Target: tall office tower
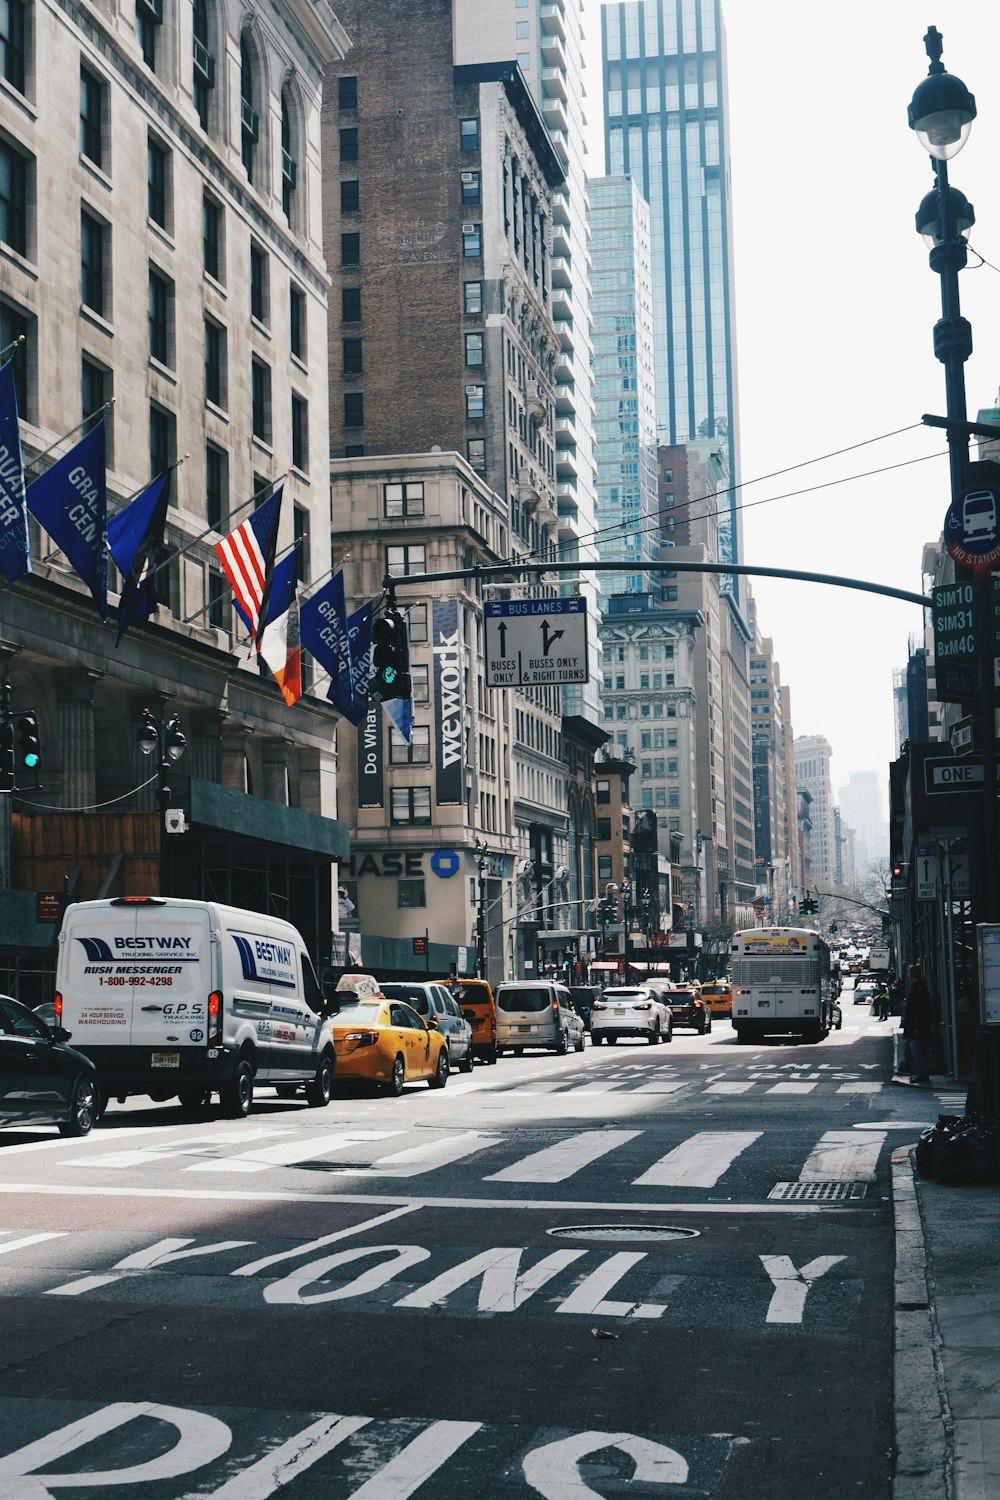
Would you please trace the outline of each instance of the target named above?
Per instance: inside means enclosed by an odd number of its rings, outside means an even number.
[[[856,833],[856,855],[859,873],[863,873],[871,862],[888,856],[888,803],[882,792],[879,772],[873,770],[851,772],[846,786],[840,789],[839,802],[845,818]]]
[[[515,61],[538,107],[565,175],[553,192],[551,230],[551,308],[558,340],[555,379],[555,446],[558,556],[565,561],[594,559],[595,471],[589,239],[582,40],[587,8],[583,0],[453,0],[455,64]],[[585,685],[562,687],[563,712],[597,721],[600,712],[596,622],[596,585],[592,575],[582,574],[579,578],[562,576],[561,593],[583,593],[589,604],[591,678]]]
[[[659,557],[652,305],[648,206],[630,178],[598,178],[590,181],[592,274],[594,323],[595,419],[598,457],[598,549],[602,561],[623,562],[630,571],[604,577],[602,592],[605,597],[619,593],[651,591],[654,583],[644,564]]]
[[[76,7],[38,0],[6,7],[0,21],[1,347],[13,359],[26,478],[65,487],[53,497],[77,535],[47,533],[30,520],[31,575],[3,585],[4,655],[12,705],[37,712],[42,748],[41,784],[25,805],[0,797],[0,961],[49,972],[54,968],[53,926],[36,920],[35,891],[67,889],[76,899],[157,891],[274,911],[276,903],[301,928],[315,954],[327,956],[337,918],[335,862],[347,852],[346,830],[336,825],[336,717],[305,676],[305,696],[290,708],[248,645],[213,545],[249,517],[255,499],[283,483],[278,548],[296,552],[303,583],[327,573],[330,550],[326,352],[327,280],[322,243],[319,131],[323,65],[348,50],[350,40],[329,5],[296,0],[240,11],[215,4]],[[118,645],[79,573],[81,548],[92,551],[96,594],[104,566],[102,494],[114,518],[158,475],[170,471],[164,548],[141,544],[134,565],[159,596],[148,623],[132,623]],[[157,807],[157,769],[136,744],[148,704],[164,724],[177,715],[187,748],[170,773],[171,823]],[[125,580],[108,566],[112,621]]]
[[[796,736],[794,746],[796,783],[811,795],[810,809],[811,825],[808,837],[808,862],[811,880],[828,890],[836,884],[836,850],[830,770],[833,749],[822,735]]]
[[[727,117],[725,43],[720,0],[633,0],[602,6],[602,34],[606,172],[631,175],[650,204],[653,264],[657,420],[659,444],[673,446],[697,439],[712,439],[725,447],[730,487],[739,483],[738,426]],[[741,554],[741,534],[735,487],[720,497],[719,547],[721,560],[738,561]],[[736,597],[741,596],[737,580],[726,580]]]
[[[783,698],[779,666],[774,657],[773,642],[759,633],[754,599],[750,596],[750,612],[755,634],[750,657],[750,679],[755,841],[758,899],[766,895],[771,922],[781,922],[787,913],[791,879],[787,834],[789,797],[795,788],[788,786],[785,771],[785,728],[783,720]]]
[[[789,906],[791,902],[792,893],[800,889],[802,882],[799,843],[796,824],[797,808],[794,754],[794,733],[792,720],[790,688],[782,683],[779,690],[782,725],[782,758],[783,772],[786,789],[784,834],[789,866]]]

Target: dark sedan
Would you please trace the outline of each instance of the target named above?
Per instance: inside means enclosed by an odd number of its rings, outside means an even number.
[[[96,1071],[91,1060],[65,1043],[69,1034],[61,1029],[51,1029],[30,1010],[12,997],[0,996],[0,1126],[14,1124],[57,1124],[63,1136],[86,1136],[98,1116],[100,1099]]]
[[[684,1027],[692,1028],[700,1034],[705,1034],[711,1031],[712,1021],[710,1012],[699,991],[693,988],[679,987],[664,991],[662,997],[669,1005],[672,1015],[673,1028]]]

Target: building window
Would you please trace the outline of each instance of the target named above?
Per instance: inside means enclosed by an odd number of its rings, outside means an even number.
[[[170,153],[168,149],[150,135],[147,146],[147,212],[149,219],[166,231],[169,227],[169,193]]]
[[[429,726],[412,725],[410,744],[398,732],[395,728],[390,727],[389,743],[390,747],[390,764],[396,765],[409,764],[430,764],[430,731]]]
[[[413,704],[424,704],[429,703],[429,668],[425,665],[417,665],[411,664],[410,671]]]
[[[483,362],[483,336],[480,332],[466,333],[464,337],[465,347],[465,362],[467,366],[481,366]]]
[[[205,273],[221,284],[224,280],[223,263],[223,212],[221,204],[206,192],[203,196],[202,231],[203,235],[203,268]]]
[[[355,376],[362,374],[362,339],[342,339],[343,374]]]
[[[486,448],[485,439],[481,438],[467,439],[466,447],[469,466],[479,473],[484,473],[486,469]]]
[[[210,318],[205,318],[204,354],[205,372],[205,400],[224,410],[226,404],[226,329]]]
[[[358,179],[349,179],[340,181],[340,206],[343,214],[360,212],[360,185]]]
[[[192,34],[193,56],[192,83],[193,101],[202,129],[207,131],[209,123],[209,100],[215,81],[215,59],[209,48],[209,17],[207,0],[193,0],[192,19]]]
[[[361,318],[361,289],[357,287],[344,287],[342,291],[342,321],[346,323],[359,322]]]
[[[103,169],[105,153],[105,106],[106,86],[104,80],[82,65],[80,74],[81,92],[80,117],[81,138],[80,143],[81,154],[97,167]],[[10,0],[4,5],[0,5],[0,16],[10,11]]]
[[[598,842],[606,842],[610,841],[611,835],[611,825],[610,818],[598,817],[596,827],[596,837]]]
[[[147,67],[155,72],[156,60],[158,31],[163,19],[162,0],[137,0],[136,9],[137,33],[143,60]]]
[[[305,292],[293,284],[289,292],[289,332],[290,354],[304,363],[307,357],[307,302]]]
[[[598,855],[598,880],[603,881],[611,880],[613,871],[612,860],[611,855]]]
[[[0,141],[0,240],[12,250],[23,256],[27,256],[28,240],[28,220],[27,205],[28,183],[27,159],[6,142]]]
[[[364,426],[364,398],[362,392],[344,392],[344,428],[359,428]]]
[[[110,400],[112,392],[110,371],[84,356],[81,367],[81,414],[84,422],[93,417],[108,416],[103,410]]]
[[[18,412],[21,418],[34,421],[34,409],[33,390],[29,388],[29,361],[32,369],[35,352],[35,320],[10,303],[0,300],[0,349],[9,350],[8,358],[12,365]]]
[[[471,224],[462,226],[462,252],[463,258],[478,258],[481,254],[481,226]]]
[[[4,4],[0,5],[0,70],[5,81],[21,94],[26,92],[26,55],[27,7],[23,0],[5,0]]]
[[[150,358],[165,366],[171,366],[173,349],[173,282],[159,271],[150,266],[148,282],[148,307],[149,353]]]
[[[223,533],[228,529],[229,521],[228,488],[228,456],[224,451],[209,443],[206,447],[206,516],[208,526],[217,532]]]
[[[350,443],[344,445],[344,458],[351,458],[364,456],[365,452],[365,447],[364,443]]]
[[[254,437],[260,441],[269,444],[271,440],[271,368],[263,361],[255,357],[251,361],[252,432]]]
[[[479,151],[479,122],[478,117],[460,119],[460,146],[463,151]]]
[[[397,881],[397,904],[399,909],[407,909],[422,908],[426,907],[425,886],[424,878],[404,878]]]
[[[258,245],[252,242],[250,248],[250,304],[251,316],[258,322],[266,325],[269,320],[269,261],[267,253]]]
[[[249,182],[253,183],[257,143],[259,139],[259,115],[255,107],[254,74],[254,61],[248,36],[245,30],[240,39],[240,105],[241,127],[241,159]]]
[[[386,546],[386,572],[394,576],[403,577],[426,571],[426,547],[422,544],[407,544]],[[409,633],[411,641],[417,639],[411,628]]]
[[[463,285],[463,310],[466,315],[479,315],[483,312],[482,295],[482,283],[478,281],[466,281]]]
[[[611,789],[610,782],[606,780],[598,780],[596,783],[596,791],[595,795],[597,803],[609,803],[611,799]]]
[[[431,821],[431,802],[430,787],[416,787],[392,788],[390,795],[390,811],[391,823],[395,825],[429,825]]]
[[[341,267],[354,267],[360,265],[360,233],[355,232],[341,234]]]
[[[283,91],[281,102],[281,185],[282,211],[287,222],[291,225],[292,221],[297,187],[297,158],[295,150],[295,137],[293,119],[293,108],[287,92]]]
[[[342,76],[337,79],[338,89],[338,111],[352,111],[357,109],[358,105],[357,76]]]
[[[339,130],[339,161],[344,162],[356,162],[358,158],[358,127],[347,127]]]
[[[155,404],[150,405],[149,443],[150,475],[154,477],[166,472],[176,457],[176,419],[173,413]]]
[[[672,585],[664,587],[663,592],[663,596],[666,601],[676,601],[678,597],[678,590],[677,586]]]
[[[293,508],[293,543],[297,561],[299,579],[308,580],[311,571],[310,520],[308,509],[296,504]]]
[[[293,393],[291,399],[291,446],[293,467],[304,473],[308,472],[309,464],[308,402],[298,394]]]
[[[88,212],[81,211],[81,294],[83,305],[101,317],[106,317],[106,297],[107,245],[108,227]]]
[[[480,419],[484,417],[484,385],[466,385],[465,390],[466,418],[470,420]]]
[[[387,518],[406,518],[424,515],[424,483],[415,481],[387,483],[383,486],[384,514]]]
[[[481,201],[481,174],[477,171],[462,171],[461,176],[461,201],[463,205],[478,205]]]
[[[407,608],[407,632],[411,644],[420,644],[428,642],[428,610],[426,604],[413,604]],[[411,680],[413,670],[411,667]],[[426,668],[422,669],[426,672]]]

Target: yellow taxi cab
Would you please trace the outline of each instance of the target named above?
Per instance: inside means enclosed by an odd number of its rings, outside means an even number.
[[[443,981],[452,993],[464,1016],[472,1028],[472,1056],[488,1064],[495,1064],[497,1060],[497,1016],[495,1000],[489,982],[479,978]]]
[[[732,1010],[732,983],[727,979],[721,978],[716,980],[702,981],[701,986],[701,995],[712,1014],[730,1018]]]
[[[335,1003],[340,1005],[331,1018],[335,1052],[335,1080],[353,1079],[370,1083],[382,1092],[398,1097],[407,1082],[425,1080],[432,1089],[444,1088],[448,1080],[450,1063],[446,1040],[440,1032],[429,1028],[419,1014],[402,1000],[386,998],[373,980],[371,985],[357,985],[337,992]],[[348,976],[353,980],[369,976]]]

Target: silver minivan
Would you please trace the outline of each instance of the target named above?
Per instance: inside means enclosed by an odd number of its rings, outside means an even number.
[[[567,987],[550,981],[524,981],[501,982],[496,989],[497,1025],[497,1056],[508,1050],[520,1055],[526,1046],[551,1049],[561,1056],[571,1049],[581,1053],[584,1049],[585,1027]]]

